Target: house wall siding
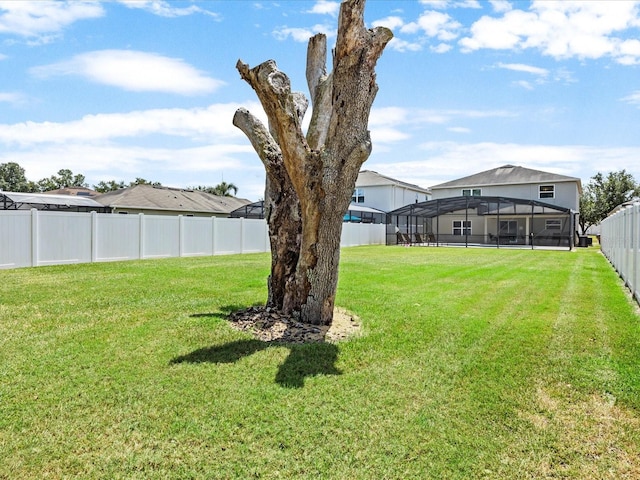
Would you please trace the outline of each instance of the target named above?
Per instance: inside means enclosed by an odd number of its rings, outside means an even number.
[[[420,202],[427,200],[427,195],[423,192],[404,187],[393,185],[381,185],[377,186],[356,186],[365,192],[365,200],[361,205],[387,212],[391,211],[411,203],[415,203],[416,199]]]
[[[462,189],[472,189],[477,188],[481,189],[482,196],[499,196],[540,201],[578,211],[579,207],[579,196],[578,185],[573,182],[551,182],[547,183],[537,183],[513,185],[464,186],[466,187],[439,188],[432,191],[432,199],[438,199],[462,196]],[[540,185],[555,185],[554,198],[540,198],[539,193],[539,189]]]

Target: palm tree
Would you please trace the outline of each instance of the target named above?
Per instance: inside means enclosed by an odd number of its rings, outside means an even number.
[[[211,193],[221,196],[235,196],[238,191],[238,187],[232,183],[228,183],[224,181],[214,187]],[[231,193],[233,190],[233,194]]]

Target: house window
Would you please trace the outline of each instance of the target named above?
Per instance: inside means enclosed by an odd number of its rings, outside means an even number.
[[[546,219],[545,222],[545,229],[550,230],[555,230],[559,231],[562,230],[562,221],[559,219]]]
[[[539,198],[543,199],[544,198],[555,198],[555,186],[553,185],[540,185],[539,188]]]
[[[482,196],[481,189],[463,189],[462,191],[462,195],[465,196]]]
[[[472,235],[471,226],[471,221],[453,221],[453,235],[463,236],[464,235]]]
[[[518,222],[514,220],[502,221],[502,219],[499,223],[499,234],[502,236],[516,236],[518,232]]]
[[[357,187],[354,191],[352,198],[352,202],[355,203],[364,203],[365,199],[364,190]]]

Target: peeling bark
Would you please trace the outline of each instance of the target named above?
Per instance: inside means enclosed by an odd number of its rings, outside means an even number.
[[[368,116],[378,88],[375,79],[375,64],[393,34],[383,26],[368,31],[364,26],[364,0],[346,0],[341,6],[332,73],[326,74],[326,38],[323,34],[312,37],[309,42],[306,72],[313,108],[309,130],[305,137],[301,128],[303,112],[301,94],[292,92],[289,79],[271,59],[253,68],[239,61],[236,66],[241,76],[255,91],[269,120],[269,131],[247,112],[239,110],[233,122],[246,133],[264,164],[267,172],[267,197],[273,201],[268,219],[272,244],[272,274],[270,278],[270,292],[277,292],[285,312],[299,313],[303,322],[317,324],[331,324],[337,284],[343,214],[347,211],[359,169],[372,151],[368,128]],[[295,267],[280,265],[284,258],[298,258]],[[294,199],[297,207],[280,205],[287,199]],[[276,276],[282,284],[274,286]],[[298,256],[292,255],[297,248]]]

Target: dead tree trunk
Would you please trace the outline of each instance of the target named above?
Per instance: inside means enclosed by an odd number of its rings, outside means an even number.
[[[306,105],[299,94],[291,91],[289,78],[270,60],[251,69],[239,60],[236,66],[241,76],[255,91],[269,119],[270,132],[247,112],[239,109],[233,122],[243,130],[262,159],[267,171],[267,195],[275,210],[283,216],[268,218],[274,255],[274,241],[283,249],[277,252],[281,260],[296,257],[283,252],[293,253],[299,244],[296,266],[272,265],[269,296],[271,300],[276,266],[286,271],[276,291],[282,291],[282,310],[288,313],[298,313],[304,323],[331,324],[337,286],[343,216],[348,208],[359,170],[372,151],[367,121],[378,88],[375,79],[375,64],[393,34],[383,26],[368,31],[364,25],[364,0],[347,0],[341,5],[332,74],[326,75],[326,36],[319,34],[310,39],[307,57],[307,79],[314,109],[306,137],[302,131],[301,125]],[[290,188],[294,191],[298,208],[280,208],[283,198],[293,199]],[[297,244],[293,243],[293,225],[299,226]],[[295,223],[297,214],[301,223]]]

